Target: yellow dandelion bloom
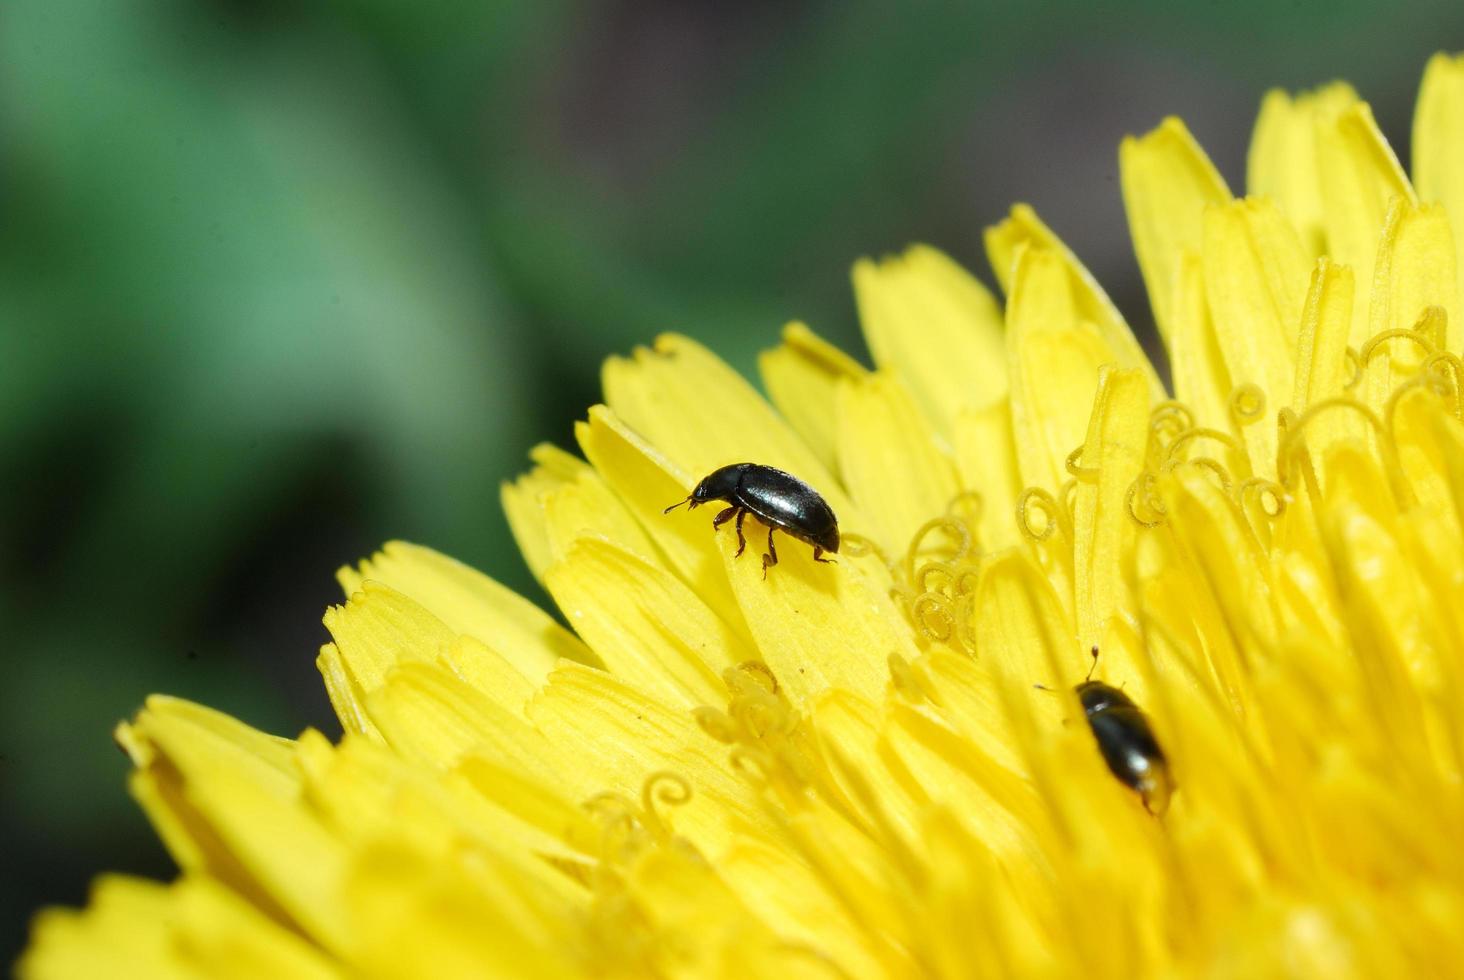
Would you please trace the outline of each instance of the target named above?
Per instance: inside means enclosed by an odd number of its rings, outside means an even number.
[[[182,870],[174,885],[103,877],[87,910],[42,912],[22,977],[942,976],[1029,975],[1391,976],[1456,974],[1464,962],[1464,780],[1464,336],[1459,295],[1464,209],[1464,60],[1436,56],[1423,78],[1409,180],[1360,99],[1346,85],[1264,99],[1248,163],[1248,197],[1236,198],[1178,119],[1121,145],[1122,190],[1137,255],[1174,372],[1170,394],[1097,282],[1029,208],[1019,206],[985,238],[1004,303],[945,256],[925,246],[853,269],[859,312],[877,368],[870,372],[796,323],[760,362],[769,402],[702,346],[675,335],[604,366],[604,399],[575,430],[580,456],[544,445],[503,498],[517,541],[571,629],[479,573],[425,548],[398,543],[338,575],[348,600],[325,615],[332,638],[318,662],[346,736],[275,738],[200,706],[157,696],[117,736],[135,764],[130,786]],[[715,468],[743,460],[781,468],[819,490],[837,515],[845,540],[834,565],[791,537],[764,579],[757,519],[739,559],[735,524],[667,508]],[[1093,676],[1136,707],[1090,722],[1074,689]],[[1100,749],[1132,750],[1111,772]]]

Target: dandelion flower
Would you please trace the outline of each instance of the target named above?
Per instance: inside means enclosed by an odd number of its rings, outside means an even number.
[[[1248,163],[1248,197],[1236,198],[1178,119],[1121,145],[1122,189],[1136,253],[1174,373],[1168,393],[1116,309],[1071,251],[1025,206],[985,235],[1002,302],[945,256],[925,246],[853,269],[859,312],[876,368],[871,372],[796,323],[760,362],[769,402],[703,347],[677,335],[604,366],[604,400],[574,432],[581,456],[543,445],[503,501],[524,556],[571,628],[478,573],[424,547],[396,543],[339,576],[347,601],[329,611],[319,665],[346,736],[274,738],[199,705],[157,696],[117,736],[135,764],[130,786],[182,870],[175,884],[102,877],[87,910],[41,913],[22,977],[938,976],[1021,975],[1440,975],[1464,964],[1464,781],[1464,406],[1458,239],[1464,231],[1464,61],[1439,55],[1427,66],[1416,118],[1410,182],[1359,98],[1345,85],[1264,99]],[[846,538],[835,565],[790,540],[769,576],[702,512],[661,513],[718,465],[749,460],[794,472],[828,498]],[[1165,754],[1175,793],[1142,798],[1110,773],[1075,695],[1096,646],[1096,676],[1139,704]]]

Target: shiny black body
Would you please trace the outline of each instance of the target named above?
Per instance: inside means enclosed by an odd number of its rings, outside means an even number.
[[[1120,690],[1099,681],[1087,680],[1075,688],[1088,722],[1105,762],[1114,776],[1141,795],[1150,812],[1163,812],[1173,788],[1167,760],[1154,735],[1147,719],[1134,702]]]
[[[716,499],[730,505],[714,518],[713,526],[718,527],[735,517],[739,544],[736,555],[740,556],[744,549],[743,520],[749,512],[769,527],[768,552],[763,558],[763,573],[778,561],[773,542],[773,532],[780,530],[813,546],[815,561],[829,561],[821,557],[824,552],[838,553],[840,541],[836,517],[826,501],[811,487],[789,473],[767,466],[751,463],[738,463],[719,468],[700,481],[687,499],[666,508],[667,512],[684,503],[692,509]]]

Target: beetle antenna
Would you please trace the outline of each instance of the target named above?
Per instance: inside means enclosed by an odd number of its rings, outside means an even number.
[[[1091,676],[1097,665],[1099,656],[1099,648],[1096,644],[1091,647],[1092,663],[1083,683],[1087,683],[1091,678]]]
[[[1055,694],[1059,692],[1042,684],[1038,683],[1033,685],[1034,689],[1040,690],[1046,692]]]
[[[677,508],[692,501],[693,497],[694,496],[690,495],[687,498],[668,507],[663,510],[663,514],[668,513]]]

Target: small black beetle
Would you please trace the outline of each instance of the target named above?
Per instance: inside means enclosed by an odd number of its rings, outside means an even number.
[[[836,517],[826,501],[810,486],[788,473],[768,466],[751,463],[738,463],[721,467],[702,479],[687,498],[665,509],[666,514],[685,503],[691,509],[714,500],[721,500],[731,505],[716,515],[712,527],[718,527],[735,517],[739,544],[735,557],[741,556],[746,544],[743,529],[743,519],[749,511],[769,527],[768,552],[763,558],[763,577],[778,560],[773,541],[774,531],[780,530],[812,545],[814,561],[829,562],[822,553],[838,553],[840,541]]]
[[[1092,648],[1093,665],[1084,681],[1075,688],[1090,728],[1108,768],[1118,780],[1137,792],[1150,813],[1157,815],[1164,813],[1175,787],[1168,762],[1154,735],[1146,717],[1133,701],[1120,690],[1102,682],[1091,680],[1092,671],[1096,668],[1099,652],[1096,646]]]

